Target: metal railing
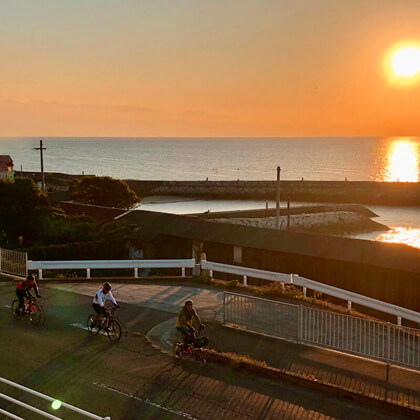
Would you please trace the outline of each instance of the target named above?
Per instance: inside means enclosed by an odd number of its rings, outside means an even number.
[[[243,328],[248,330],[277,338],[280,338],[297,342],[299,337],[297,328],[296,327],[299,323],[299,306],[243,295],[226,292],[224,294],[223,317],[224,325]]]
[[[48,401],[52,403],[56,401],[59,403],[58,408],[62,407],[91,419],[98,420],[111,420],[110,417],[102,417],[61,401],[11,381],[4,378],[0,377],[0,382],[1,382],[12,387],[28,393],[37,397]],[[61,418],[35,407],[0,392],[0,398],[4,399],[14,404],[52,420],[62,420]],[[23,418],[18,416],[3,409],[0,409],[0,413],[12,419],[24,420]]]
[[[193,268],[196,260],[192,259],[179,260],[175,259],[171,260],[167,260],[88,260],[66,261],[28,261],[28,270],[38,270],[39,279],[43,279],[43,270],[54,270],[77,269],[86,269],[86,278],[91,278],[91,269],[134,269],[134,277],[137,278],[139,269],[150,268],[181,268],[181,274],[184,278],[186,274],[186,268]]]
[[[295,305],[228,292],[224,292],[224,307],[223,318],[225,326],[244,329],[257,333],[294,342],[325,348],[329,348],[365,357],[383,361],[392,364],[404,366],[420,370],[420,330],[398,326],[388,323],[384,323],[309,307],[301,305]]]
[[[210,277],[212,277],[214,271],[239,275],[243,277],[243,284],[247,286],[248,277],[267,280],[269,281],[278,282],[283,286],[287,283],[302,287],[303,293],[303,297],[306,297],[307,290],[313,290],[331,296],[342,299],[346,301],[349,312],[351,311],[353,302],[397,317],[397,323],[400,327],[402,318],[418,323],[420,323],[420,313],[409,309],[378,300],[352,292],[308,279],[299,276],[295,274],[288,274],[273,272],[251,268],[230,265],[205,261],[201,261],[201,268],[210,271]]]
[[[17,276],[21,277],[25,277],[27,274],[27,253],[0,248],[0,272]]]

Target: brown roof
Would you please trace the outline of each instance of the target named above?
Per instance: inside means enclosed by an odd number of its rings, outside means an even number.
[[[0,155],[0,170],[5,171],[7,171],[9,166],[12,166],[13,168],[13,162],[12,158],[8,155]]]
[[[135,224],[141,227],[142,234],[163,234],[195,240],[202,240],[215,243],[220,243],[267,250],[318,257],[341,261],[354,262],[419,273],[420,269],[419,261],[420,255],[420,250],[406,245],[339,237],[310,233],[286,231],[216,222],[195,217],[136,210],[138,211],[127,212],[121,219],[130,224]]]

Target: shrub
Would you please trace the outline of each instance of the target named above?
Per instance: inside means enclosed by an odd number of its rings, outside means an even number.
[[[227,282],[226,287],[229,289],[234,289],[238,287],[239,283],[239,281],[237,280],[232,280]]]
[[[285,290],[283,295],[286,297],[292,298],[295,299],[301,299],[303,298],[303,294],[301,290],[295,286],[292,285],[288,286],[288,284],[285,288]]]
[[[87,204],[128,209],[134,207],[140,200],[134,191],[130,189],[128,185],[124,181],[107,177],[85,176],[80,178],[76,178],[72,180],[69,191],[72,199],[78,202]]]

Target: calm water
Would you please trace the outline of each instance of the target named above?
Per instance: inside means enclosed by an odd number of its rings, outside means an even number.
[[[379,216],[371,219],[387,226],[391,229],[386,232],[372,232],[349,235],[351,237],[360,239],[373,240],[388,242],[403,243],[415,247],[420,248],[420,207],[414,207],[380,206],[368,205],[366,206]],[[262,209],[266,208],[266,200],[208,200],[166,196],[155,196],[153,197],[146,197],[139,206],[140,209],[145,210],[179,214],[202,213],[209,211],[213,212],[222,211],[254,209]],[[294,202],[293,206],[317,204],[325,204],[323,203],[304,203]],[[268,201],[269,208],[275,208],[275,201]],[[281,207],[286,208],[287,202],[281,202]]]
[[[46,148],[44,162],[46,171],[82,174],[106,175],[126,179],[173,180],[199,180],[208,178],[212,180],[274,180],[276,176],[276,166],[281,165],[281,178],[291,180],[303,178],[307,180],[340,180],[420,182],[420,139],[412,137],[376,138],[360,138],[353,138],[169,138],[43,138]],[[380,217],[377,221],[392,227],[391,232],[367,234],[358,236],[367,239],[406,243],[420,248],[420,208],[401,208],[371,207]],[[144,203],[143,209],[181,213],[253,208],[264,208],[265,202],[246,200],[240,202],[227,200],[209,201],[177,200],[177,203]],[[25,171],[40,171],[39,153],[32,149],[39,146],[39,138],[0,138],[0,154],[10,154],[18,171],[22,165]]]
[[[44,138],[44,144],[47,148],[45,155],[45,170],[75,174],[84,174],[106,175],[121,178],[160,180],[198,180],[208,178],[212,180],[263,180],[276,179],[276,166],[281,165],[281,178],[290,180],[303,178],[309,180],[343,180],[412,181],[420,181],[420,139],[412,137],[394,138],[221,138],[214,139],[172,138]],[[0,154],[10,154],[14,160],[16,170],[22,165],[24,170],[39,171],[39,152],[32,150],[39,145],[39,138],[0,138]]]

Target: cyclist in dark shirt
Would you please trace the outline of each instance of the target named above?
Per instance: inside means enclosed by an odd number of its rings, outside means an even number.
[[[35,277],[31,275],[28,275],[25,280],[20,281],[17,285],[16,290],[16,294],[19,300],[18,312],[20,310],[21,310],[24,304],[24,300],[25,296],[28,300],[29,299],[33,297],[31,293],[30,292],[31,289],[34,289],[36,295],[39,299],[41,297],[39,294],[38,286],[36,282]]]

